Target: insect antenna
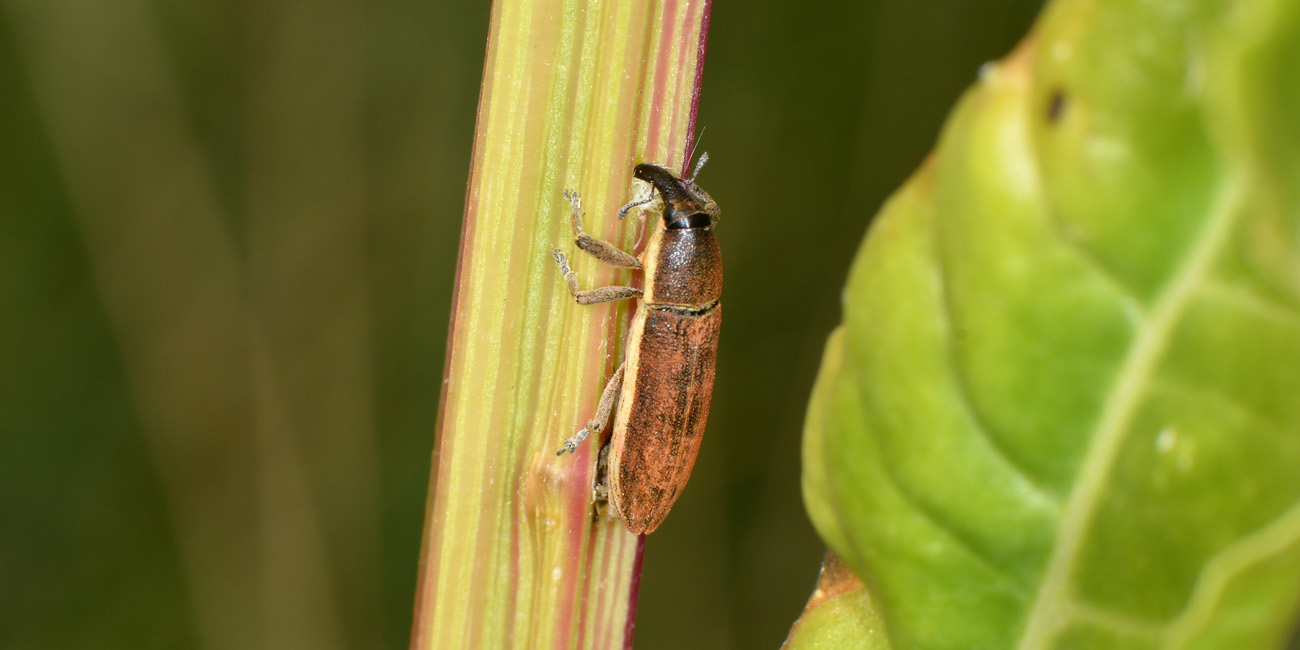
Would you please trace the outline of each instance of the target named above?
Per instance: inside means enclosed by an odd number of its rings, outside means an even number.
[[[698,146],[707,127],[701,127],[700,131],[697,136],[686,159],[687,165],[694,156],[694,152],[698,149]],[[689,182],[694,182],[695,178],[698,174],[703,165],[707,160],[707,151],[696,164],[690,177],[685,179]]]
[[[690,177],[686,180],[691,183],[694,183],[696,178],[704,165],[709,159],[708,152],[701,153],[701,155],[694,168]]]
[[[627,212],[633,208],[650,203],[654,198],[653,188],[650,193],[646,198],[632,202],[620,208],[617,213],[620,220],[625,218]]]

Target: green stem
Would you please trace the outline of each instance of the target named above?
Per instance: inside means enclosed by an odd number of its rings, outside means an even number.
[[[620,222],[614,214],[635,190],[629,173],[636,162],[650,161],[680,168],[692,130],[709,2],[580,2],[576,0],[500,0],[493,9],[464,224],[411,648],[506,647],[604,648],[629,646],[639,573],[639,542],[609,513],[592,514],[597,445],[592,440],[560,458],[555,450],[591,416],[604,383],[620,361],[629,305],[576,306],[550,257],[552,249],[573,250],[566,188],[582,195],[586,231],[632,250],[639,238],[638,221]],[[584,255],[569,256],[584,287],[629,282],[628,272],[614,273]]]

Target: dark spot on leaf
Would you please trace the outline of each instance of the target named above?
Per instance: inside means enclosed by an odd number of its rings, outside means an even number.
[[[1047,112],[1047,116],[1049,123],[1059,123],[1067,107],[1067,101],[1063,92],[1059,89],[1052,92],[1048,99]]]

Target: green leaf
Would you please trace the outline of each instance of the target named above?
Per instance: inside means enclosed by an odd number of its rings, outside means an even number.
[[[936,153],[885,206],[858,256],[846,290],[844,323],[829,342],[805,430],[805,499],[817,529],[866,583],[897,648],[1112,648],[1277,647],[1287,640],[1300,596],[1300,227],[1300,4],[1283,0],[1126,2],[1053,2],[1028,40],[1005,61],[988,66],[949,119]]]
[[[804,611],[793,627],[781,650],[891,650],[880,615],[874,608],[869,594],[859,578],[851,572],[833,552],[827,552],[820,573],[817,586]]]

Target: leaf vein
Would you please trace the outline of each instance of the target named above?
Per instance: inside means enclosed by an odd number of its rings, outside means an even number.
[[[1059,630],[1061,610],[1068,601],[1070,580],[1086,533],[1125,434],[1158,361],[1163,354],[1169,333],[1185,309],[1197,286],[1203,282],[1215,257],[1226,244],[1242,205],[1242,179],[1232,178],[1221,188],[1199,236],[1157,298],[1149,317],[1143,322],[1122,363],[1082,463],[1079,478],[1067,501],[1056,544],[1045,568],[1043,581],[1026,622],[1026,628],[1019,647],[1023,650],[1043,648]]]
[[[1266,524],[1225,547],[1209,559],[1194,588],[1188,605],[1179,616],[1168,624],[1168,637],[1164,647],[1174,648],[1182,647],[1212,619],[1211,613],[1219,604],[1233,577],[1238,575],[1253,563],[1259,563],[1295,547],[1300,539],[1300,504],[1294,505]]]
[[[1242,309],[1257,313],[1264,317],[1296,327],[1300,327],[1300,310],[1293,305],[1275,300],[1271,300],[1257,292],[1246,291],[1242,288],[1223,281],[1215,280],[1206,282],[1201,291],[1209,297],[1221,300]]]
[[[1049,229],[1054,233],[1064,249],[1070,252],[1087,267],[1093,270],[1102,281],[1113,289],[1130,308],[1139,324],[1147,315],[1142,298],[1135,290],[1122,280],[1118,273],[1110,268],[1094,253],[1081,244],[1075,237],[1069,236],[1057,218],[1058,213],[1050,202],[1044,201],[1044,209],[1049,215],[1047,220]]]
[[[1262,430],[1274,435],[1280,443],[1293,445],[1297,443],[1295,433],[1279,423],[1228,395],[1218,386],[1199,386],[1167,378],[1152,379],[1150,385],[1152,389],[1188,398],[1192,400],[1213,402],[1213,409],[1218,410],[1230,411]]]
[[[1166,631],[1164,622],[1147,620],[1102,608],[1090,603],[1073,601],[1068,604],[1068,610],[1078,620],[1130,636],[1142,637],[1149,640],[1155,640],[1163,637]]]

